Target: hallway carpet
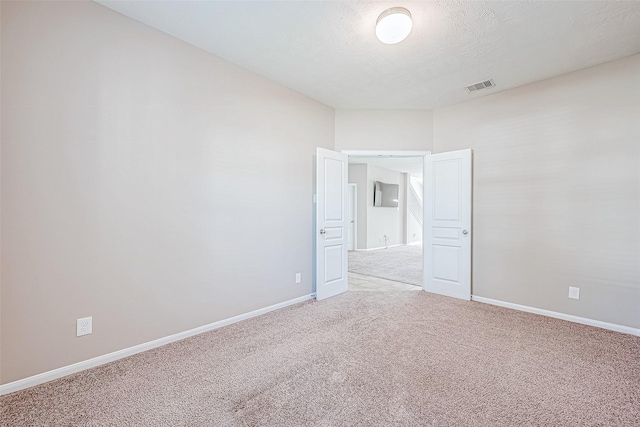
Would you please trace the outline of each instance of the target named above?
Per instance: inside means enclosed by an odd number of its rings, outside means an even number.
[[[0,398],[2,426],[507,426],[640,426],[640,338],[493,306],[447,298],[420,291],[364,292],[353,291],[327,300],[305,302]]]
[[[423,263],[422,258],[422,245],[404,245],[369,251],[349,251],[348,258],[348,271],[355,273],[421,286],[422,282]]]

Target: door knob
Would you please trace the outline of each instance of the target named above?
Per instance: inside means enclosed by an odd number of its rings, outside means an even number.
[[[326,230],[324,229],[320,229],[319,233],[322,234],[326,234]]]
[[[463,230],[462,233],[463,235],[467,235],[468,233],[468,231],[467,230]]]

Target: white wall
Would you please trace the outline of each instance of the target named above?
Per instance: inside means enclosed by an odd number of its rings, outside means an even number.
[[[433,146],[433,110],[335,110],[335,150],[394,150],[417,151],[430,151]]]
[[[402,244],[405,240],[405,205],[406,193],[405,174],[379,167],[363,164],[349,164],[349,182],[358,184],[358,199],[357,203],[358,213],[357,227],[358,231],[358,241],[357,250],[373,249],[385,247],[384,235],[389,236],[388,245]],[[399,185],[399,208],[381,207],[373,207],[374,183],[375,181]]]
[[[1,380],[2,384],[311,293],[314,147],[333,148],[334,110],[92,2],[2,2],[2,51],[1,266]],[[75,319],[93,315],[94,334],[76,339]],[[302,272],[302,284],[295,284],[296,272]]]
[[[408,215],[408,222],[409,232],[408,230],[409,243],[416,243],[422,241],[422,226],[418,222],[413,215]]]
[[[385,247],[384,235],[386,234],[389,238],[387,245],[395,245],[404,243],[405,203],[405,191],[404,174],[379,167],[369,165],[367,177],[367,249]],[[373,207],[374,181],[380,181],[389,184],[399,184],[399,208],[385,207]]]
[[[441,152],[471,147],[474,151],[473,294],[485,297],[637,328],[640,322],[640,54],[632,57],[477,99],[469,102],[435,110],[434,151]],[[567,299],[569,285],[580,287],[580,301]]]
[[[407,215],[408,238],[408,243],[412,243],[421,242],[423,239],[423,229],[421,224],[410,211],[408,201],[406,202],[407,210],[406,217]],[[423,194],[423,188],[422,184],[416,181],[416,192],[420,200],[422,200]],[[407,200],[409,197],[409,187],[411,186],[410,179],[411,181],[410,175],[407,175]]]

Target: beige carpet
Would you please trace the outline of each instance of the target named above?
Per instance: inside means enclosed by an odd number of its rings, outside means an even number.
[[[422,245],[401,245],[378,250],[366,251],[349,251],[348,258],[348,268],[349,272],[370,276],[421,286],[422,282],[423,263],[422,256]]]
[[[418,286],[384,279],[368,276],[357,274],[358,273],[348,272],[348,284],[349,290],[360,291],[422,291],[422,287]]]
[[[2,426],[428,426],[640,426],[640,338],[497,307],[431,295],[424,292],[355,292],[318,302],[310,301],[10,395],[0,398]]]

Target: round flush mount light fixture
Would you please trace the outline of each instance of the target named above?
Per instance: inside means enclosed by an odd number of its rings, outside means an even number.
[[[381,13],[376,22],[376,35],[379,40],[386,44],[395,44],[400,42],[408,36],[412,28],[412,21],[410,12],[406,8],[400,7],[393,7]]]

